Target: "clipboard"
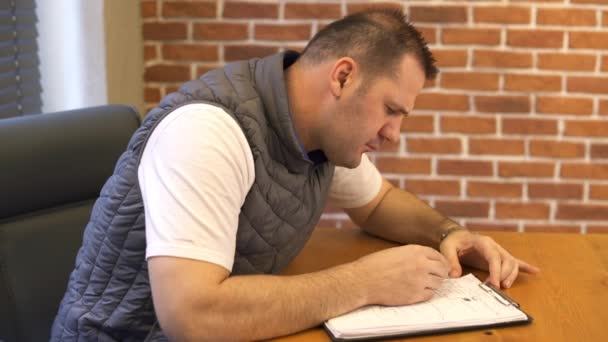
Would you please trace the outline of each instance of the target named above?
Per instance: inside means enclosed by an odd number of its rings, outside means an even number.
[[[489,284],[482,282],[475,277],[479,282],[478,287],[486,293],[492,296],[500,305],[507,306],[511,306],[523,314],[524,317],[515,321],[501,322],[482,323],[471,325],[465,325],[442,328],[431,328],[423,330],[393,333],[386,334],[382,333],[375,336],[351,337],[344,338],[336,336],[327,325],[327,322],[322,326],[332,341],[372,341],[423,336],[436,335],[476,330],[490,329],[531,324],[534,320],[531,316],[522,310],[519,303],[500,290]]]

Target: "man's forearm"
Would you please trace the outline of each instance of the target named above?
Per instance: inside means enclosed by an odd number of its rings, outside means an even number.
[[[381,201],[371,214],[363,225],[363,229],[370,233],[386,239],[405,244],[418,244],[436,248],[438,247],[442,233],[453,227],[458,226],[455,222],[444,216],[411,193],[392,187],[385,195]]]
[[[224,280],[212,296],[206,296],[214,300],[199,303],[192,313],[198,319],[192,322],[194,330],[200,332],[201,336],[188,336],[195,339],[214,340],[226,339],[233,340],[256,340],[289,334],[312,327],[329,318],[336,316],[367,304],[366,286],[363,286],[364,277],[359,275],[352,263],[314,273],[295,276],[277,276],[259,275],[230,277]]]

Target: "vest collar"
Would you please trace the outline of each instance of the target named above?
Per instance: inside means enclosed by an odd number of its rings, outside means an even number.
[[[298,58],[299,54],[294,51],[287,51],[267,57],[257,61],[254,75],[259,94],[266,110],[266,115],[269,119],[270,124],[285,146],[293,158],[287,167],[294,168],[301,171],[316,163],[313,162],[305,150],[295,130],[295,126],[290,112],[286,87],[284,70]],[[320,160],[325,161],[324,156]]]

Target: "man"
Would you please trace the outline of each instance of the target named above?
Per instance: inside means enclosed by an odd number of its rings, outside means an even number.
[[[327,319],[369,304],[399,305],[428,300],[444,278],[461,276],[461,262],[490,271],[489,281],[496,286],[510,287],[520,271],[537,272],[536,268],[511,256],[491,239],[468,232],[406,192],[395,188],[383,179],[364,153],[377,150],[384,140],[398,141],[401,122],[412,110],[425,81],[438,73],[431,54],[419,33],[406,21],[402,11],[374,11],[350,16],[329,25],[314,37],[300,57],[293,52],[231,64],[184,85],[179,92],[168,96],[148,116],[129,144],[94,208],[70,282],[53,327],[53,340],[91,339],[110,340],[242,340],[261,339],[292,333],[314,326]],[[318,220],[328,197],[369,233],[410,245],[380,251],[354,262],[315,273],[296,276],[274,276],[299,253]]]

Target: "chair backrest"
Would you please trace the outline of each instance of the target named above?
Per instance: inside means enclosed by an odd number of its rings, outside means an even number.
[[[90,217],[92,206],[106,180],[112,173],[116,161],[127,145],[130,138],[142,121],[134,107],[119,105],[108,105],[55,113],[25,116],[0,120],[0,341],[41,341],[49,339],[51,326],[66,288],[69,275],[74,267],[75,258],[82,241],[83,231]]]

